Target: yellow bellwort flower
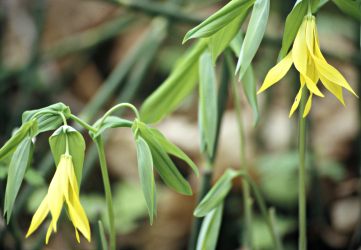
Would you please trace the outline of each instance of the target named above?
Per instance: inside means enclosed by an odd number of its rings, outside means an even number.
[[[311,108],[313,95],[324,97],[317,85],[318,81],[320,80],[326,89],[332,93],[344,106],[345,104],[343,97],[342,88],[344,88],[349,91],[357,97],[357,96],[347,81],[338,70],[329,64],[323,56],[320,49],[315,17],[311,15],[306,15],[295,38],[292,49],[285,58],[282,59],[277,65],[270,69],[258,93],[259,94],[279,81],[284,77],[291,67],[293,63],[300,75],[300,87],[290,111],[289,116],[291,116],[298,107],[302,96],[303,89],[305,86],[310,93],[304,110],[303,117],[307,116]]]
[[[61,157],[58,166],[49,186],[48,192],[33,217],[28,231],[26,237],[28,237],[37,229],[47,216],[50,211],[52,219],[46,235],[46,245],[48,242],[52,231],[57,232],[57,224],[64,202],[66,203],[69,217],[73,225],[74,225],[77,241],[80,242],[79,234],[79,230],[87,240],[91,241],[91,234],[88,219],[82,206],[79,199],[79,189],[75,173],[71,155],[67,154],[61,155]]]

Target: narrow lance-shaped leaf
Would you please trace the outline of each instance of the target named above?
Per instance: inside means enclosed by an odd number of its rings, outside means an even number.
[[[4,205],[4,212],[7,216],[7,223],[9,222],[12,212],[14,203],[25,175],[26,170],[31,160],[33,149],[33,145],[32,140],[30,136],[28,136],[19,144],[14,153],[12,157],[9,165],[7,182],[6,187]]]
[[[212,35],[208,38],[208,42],[209,50],[211,51],[212,59],[213,63],[215,63],[217,59],[218,56],[226,49],[229,44],[239,31],[248,13],[249,8],[245,8],[240,11],[239,16],[234,19],[221,29],[214,34]]]
[[[332,0],[339,9],[346,14],[358,20],[359,21],[361,21],[361,3],[356,1],[357,0]]]
[[[239,176],[239,172],[232,169],[227,169],[225,173],[222,176],[211,189],[202,200],[196,208],[194,212],[194,215],[198,217],[202,217],[204,216],[221,203],[227,195],[228,193],[231,189],[232,185],[232,181],[235,177]]]
[[[198,59],[207,46],[206,41],[201,41],[192,48],[190,52],[185,55],[176,66],[164,83],[146,99],[141,108],[140,113],[143,122],[154,123],[159,121],[167,115],[175,110],[180,104],[192,91],[196,85],[198,80]]]
[[[74,168],[78,183],[81,183],[83,163],[84,159],[85,149],[85,142],[83,136],[76,130],[70,126],[64,125],[57,129],[49,139],[49,142],[56,166],[58,165],[61,155],[65,154],[66,150],[66,137],[68,138],[69,148],[69,153],[72,157]]]
[[[270,7],[270,0],[256,0],[252,12],[250,20],[241,49],[238,60],[236,68],[236,73],[239,72],[239,78],[242,79],[245,73],[253,59],[260,45],[264,35],[267,26]]]
[[[250,64],[241,80],[243,89],[246,96],[247,100],[251,107],[253,112],[253,125],[256,126],[259,120],[259,110],[257,98],[257,83],[254,77],[254,74],[252,65]],[[243,41],[241,32],[234,39],[231,43],[231,47],[232,49],[236,55],[238,54]],[[234,70],[234,64],[232,59],[227,57],[226,62],[227,60],[227,64],[230,69],[230,73],[235,71]]]
[[[169,141],[163,134],[156,129],[152,128],[149,128],[149,132],[152,133],[152,134],[155,139],[162,147],[166,152],[167,153],[181,159],[187,163],[192,169],[196,176],[199,176],[199,172],[198,168],[192,160],[179,148],[174,144]]]
[[[153,219],[156,214],[156,194],[154,176],[152,155],[149,147],[145,140],[141,136],[137,136],[136,142],[137,152],[138,165],[138,169],[140,180],[141,185],[146,202],[148,209],[150,221],[150,224],[153,224]]]
[[[33,120],[31,120],[26,122],[18,129],[16,131],[8,141],[1,147],[0,152],[0,159],[2,159],[13,152],[21,142],[29,133],[29,131],[32,135],[36,133],[37,129],[37,122]]]
[[[215,208],[210,212],[207,214],[202,223],[197,243],[197,250],[212,250],[216,249],[221,224],[222,220],[223,208],[223,202],[222,202]]]
[[[133,133],[137,134],[138,132],[147,143],[151,151],[152,156],[153,160],[154,166],[164,182],[168,186],[181,194],[190,195],[192,194],[192,189],[187,181],[182,175],[174,164],[171,159],[168,155],[165,150],[152,134],[144,123],[137,121],[133,126]]]
[[[205,51],[200,58],[199,67],[199,75],[200,79],[199,84],[199,109],[201,120],[200,132],[201,136],[201,140],[204,139],[207,153],[209,157],[212,157],[213,150],[215,142],[217,126],[218,111],[217,98],[217,87],[215,71],[212,62],[211,54],[207,51]]]
[[[253,4],[255,0],[232,0],[222,8],[208,18],[200,24],[189,31],[187,33],[184,38],[183,43],[190,39],[195,38],[208,37],[212,35],[227,25],[240,15],[243,11],[247,11]]]

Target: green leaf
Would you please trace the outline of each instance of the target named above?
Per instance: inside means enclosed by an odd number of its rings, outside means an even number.
[[[66,118],[70,116],[71,113],[70,108],[62,103],[55,103],[57,104],[50,105],[50,106],[39,109],[27,111],[24,112],[22,116],[22,122],[24,123],[34,118],[36,118],[36,119],[38,123],[38,133],[56,129],[57,128],[61,125],[63,121],[61,116],[57,113],[62,112]]]
[[[66,137],[68,138],[69,148],[69,153],[72,157],[74,169],[79,186],[81,182],[83,163],[84,159],[85,147],[85,142],[83,136],[76,130],[69,126],[65,125],[58,128],[49,139],[50,146],[56,166],[57,166],[60,160],[61,155],[65,154],[66,150]]]
[[[257,98],[257,83],[254,77],[254,74],[252,65],[250,64],[241,80],[243,89],[246,96],[247,100],[251,107],[253,112],[253,125],[256,126],[259,120],[259,110]],[[231,47],[235,54],[239,54],[240,48],[243,42],[243,40],[241,32],[239,32],[237,36],[233,39],[231,43]],[[234,72],[233,68],[234,68],[233,60],[227,60],[228,67],[230,67],[230,72]]]
[[[361,3],[356,1],[357,0],[332,0],[337,7],[343,12],[348,15],[358,20],[359,21],[361,21]]]
[[[226,197],[232,186],[232,181],[235,177],[239,176],[239,172],[232,169],[227,169],[225,173],[222,176],[211,189],[202,200],[195,209],[194,214],[197,217],[202,217],[204,216],[220,204],[221,204],[225,197]]]
[[[254,75],[253,67],[250,65],[246,71],[243,77],[242,82],[243,89],[247,99],[252,109],[253,113],[253,125],[256,126],[259,120],[259,111],[257,97],[257,84]]]
[[[244,9],[238,16],[224,27],[211,36],[209,37],[208,42],[209,50],[211,51],[213,64],[214,63],[215,63],[217,59],[217,58],[224,50],[229,44],[238,32],[248,13],[248,9]]]
[[[206,41],[200,41],[181,59],[172,72],[162,85],[147,98],[141,108],[140,113],[143,122],[154,123],[159,121],[167,115],[175,110],[180,104],[192,91],[196,85],[198,78],[198,59],[202,52],[206,49],[207,45]]]
[[[199,172],[198,168],[192,160],[179,148],[174,144],[169,141],[160,131],[154,128],[149,128],[149,132],[151,133],[154,138],[166,152],[167,153],[176,157],[184,161],[190,166],[197,177],[199,176]]]
[[[100,119],[94,123],[94,127],[98,129],[97,133],[90,133],[93,138],[95,138],[102,134],[105,130],[109,128],[126,127],[131,127],[133,123],[132,121],[114,116],[108,116],[104,121],[100,127],[99,124],[102,119]]]
[[[217,86],[215,70],[212,61],[211,54],[207,51],[205,51],[200,58],[199,63],[199,113],[200,111],[199,118],[201,119],[200,128],[201,139],[205,142],[201,144],[206,146],[206,150],[209,157],[212,157],[214,147],[216,138],[217,126],[218,121],[217,120],[218,116],[217,114],[218,110],[217,97]]]
[[[226,26],[236,18],[239,17],[240,13],[246,12],[253,4],[255,0],[232,0],[222,8],[208,18],[200,24],[189,31],[188,31],[183,40],[183,44],[190,39],[195,38],[208,37],[212,35],[221,29]]]
[[[238,60],[236,68],[236,73],[239,72],[239,78],[242,79],[245,73],[252,61],[260,45],[264,35],[267,26],[270,8],[270,0],[256,0],[252,12],[250,20],[241,49]]]
[[[0,180],[2,180],[6,178],[8,172],[8,168],[6,166],[0,165]]]
[[[12,136],[3,146],[0,150],[0,159],[4,159],[7,156],[12,153],[21,142],[29,133],[32,135],[36,133],[37,129],[37,122],[33,120],[23,123],[23,124]]]
[[[151,151],[153,160],[154,166],[166,185],[178,192],[182,194],[188,195],[192,195],[192,189],[187,181],[182,175],[174,164],[171,159],[168,155],[166,151],[153,135],[147,125],[138,121],[134,123],[133,130],[136,136],[141,135],[147,143]]]
[[[16,149],[13,155],[9,165],[7,181],[5,194],[4,205],[4,213],[7,217],[7,222],[8,224],[12,213],[13,206],[23,180],[26,170],[30,163],[33,150],[33,145],[31,137],[28,136],[22,141]]]
[[[223,208],[223,203],[220,203],[217,207],[207,214],[202,223],[197,243],[197,250],[212,250],[216,249],[219,233],[222,220]]]
[[[279,55],[279,60],[280,60],[286,56],[295,38],[299,28],[301,26],[303,19],[307,12],[308,6],[308,1],[306,0],[298,0],[295,4],[292,10],[288,15],[286,19],[284,31],[282,41],[282,46]]]
[[[136,140],[137,155],[138,163],[138,169],[140,180],[141,185],[146,202],[148,209],[150,221],[150,224],[153,224],[153,219],[156,214],[156,195],[154,175],[153,168],[153,161],[151,152],[149,147],[145,140],[139,135]]]

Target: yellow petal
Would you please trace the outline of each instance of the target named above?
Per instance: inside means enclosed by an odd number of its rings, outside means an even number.
[[[298,107],[302,96],[302,91],[305,84],[304,85],[304,80],[301,75],[300,79],[301,77],[300,82],[301,80],[301,86],[296,96],[293,104],[290,110],[289,116],[290,118]]]
[[[52,232],[53,226],[52,224],[54,223],[52,221],[49,226],[46,234],[46,238],[45,243],[48,244],[49,240],[50,237]]]
[[[287,56],[280,61],[279,63],[269,70],[263,83],[261,87],[257,93],[258,94],[262,92],[282,79],[289,70],[292,65],[292,54],[290,51]]]
[[[329,64],[328,64],[321,51],[319,45],[317,30],[317,25],[316,27],[314,16],[312,19],[309,26],[311,26],[307,30],[307,36],[312,37],[313,43],[313,48],[311,42],[309,41],[311,38],[307,38],[307,43],[309,51],[315,53],[310,53],[315,64],[316,68],[319,73],[321,79],[321,74],[323,79],[327,79],[329,83],[331,83],[338,85],[345,88],[356,96],[357,95],[353,90],[347,81],[338,70]],[[330,84],[327,86],[325,85],[325,81],[322,81],[325,86],[326,88],[330,88]],[[338,98],[339,100],[344,98]]]
[[[345,88],[346,89],[356,96],[358,96],[357,95],[346,80],[338,70],[329,64],[325,61],[322,60],[315,56],[314,60],[318,71],[320,75],[327,79],[331,82]]]
[[[305,35],[306,31],[306,19],[304,19],[299,29],[293,44],[292,52],[292,56],[294,64],[296,68],[301,74],[306,75],[307,73],[307,48]]]
[[[47,197],[45,197],[38,208],[33,216],[29,229],[26,235],[26,239],[28,237],[36,230],[46,217],[49,212]]]
[[[325,97],[324,96],[320,90],[319,90],[317,86],[310,78],[305,75],[301,74],[304,79],[305,79],[306,85],[309,91],[314,94],[321,97]]]
[[[311,109],[312,103],[312,98],[313,94],[311,92],[307,101],[304,109],[303,118],[305,118],[307,116]]]
[[[77,230],[78,229],[75,229],[75,233],[76,237],[78,243],[80,243],[80,239],[79,234]]]
[[[57,230],[57,221],[60,215],[62,209],[64,198],[64,186],[67,186],[67,178],[65,170],[66,170],[63,157],[61,157],[57,168],[53,178],[49,186],[48,193],[47,198],[48,196],[48,204],[52,217],[52,224],[54,232],[58,231]],[[65,179],[65,184],[64,182]]]
[[[69,200],[66,201],[68,206],[69,215],[72,222],[75,228],[81,232],[88,241],[90,241],[91,237],[90,228],[89,224],[88,219],[82,206],[79,199],[79,195],[77,182],[73,166],[72,165],[68,165],[67,172],[68,177],[71,187],[70,189],[69,187]]]
[[[326,78],[325,78],[322,76],[320,76],[321,81],[328,91],[330,91],[345,107],[345,104],[343,96],[342,87],[331,82]]]

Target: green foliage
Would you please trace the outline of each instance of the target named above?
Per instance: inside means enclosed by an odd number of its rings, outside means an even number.
[[[199,122],[200,132],[202,144],[209,157],[212,157],[214,147],[216,139],[217,125],[218,121],[217,120],[218,116],[217,111],[218,104],[217,103],[217,89],[216,74],[212,62],[211,54],[207,51],[205,51],[200,58],[199,63],[199,116]]]
[[[65,125],[58,128],[49,139],[50,146],[56,166],[57,166],[60,160],[61,155],[66,154],[66,142],[68,139],[69,153],[72,157],[74,168],[75,174],[77,178],[78,183],[81,183],[83,165],[85,150],[85,142],[83,136],[76,130],[69,126]]]
[[[94,127],[98,130],[97,131],[95,134],[91,132],[90,133],[93,138],[95,138],[101,135],[105,131],[109,128],[129,127],[129,129],[132,125],[133,124],[132,121],[114,116],[108,116],[102,123],[100,126],[100,122],[103,119],[100,119],[94,123]]]
[[[361,3],[360,1],[352,0],[332,0],[333,3],[342,11],[346,14],[358,20],[359,21],[361,21]]]
[[[203,217],[223,202],[224,198],[225,198],[231,189],[232,185],[232,180],[238,176],[239,176],[239,172],[232,169],[227,169],[223,175],[222,176],[210,190],[198,205],[194,211],[194,215],[198,217]]]
[[[239,72],[239,78],[242,79],[249,66],[253,59],[260,45],[264,35],[268,21],[269,12],[270,8],[270,0],[256,0],[253,8],[250,20],[240,52],[236,69],[236,73]]]
[[[179,171],[167,153],[168,150],[164,149],[161,143],[157,139],[157,134],[155,137],[153,131],[145,124],[137,120],[133,123],[133,132],[137,138],[137,136],[141,136],[145,140],[149,147],[151,151],[154,166],[166,185],[178,192],[182,194],[189,195],[193,194],[191,188],[189,184]]]
[[[196,176],[199,176],[199,172],[198,168],[192,160],[179,148],[174,144],[169,141],[162,133],[156,129],[152,128],[149,128],[150,131],[152,135],[155,139],[161,146],[166,152],[166,153],[174,156],[186,162],[192,169]]]
[[[37,133],[37,122],[33,120],[25,122],[24,122],[22,126],[18,129],[16,131],[8,141],[1,147],[0,152],[0,160],[3,159],[13,153],[14,151],[17,147],[24,139],[30,135],[32,136]]]
[[[204,41],[200,41],[183,57],[181,59],[164,83],[145,100],[141,108],[140,112],[142,120],[147,123],[154,123],[159,121],[177,108],[184,99],[186,97],[190,94],[196,85],[198,78],[198,61],[199,57],[207,47],[207,43]]]
[[[241,80],[243,89],[248,102],[250,105],[252,109],[253,115],[253,125],[256,126],[259,120],[260,115],[259,110],[259,108],[257,98],[257,83],[255,77],[254,78],[253,66],[250,64],[244,74],[242,79]],[[232,49],[237,56],[240,52],[243,41],[242,34],[239,32],[235,38],[232,41],[230,45]],[[234,72],[234,68],[233,61],[229,58],[227,58],[227,63],[229,68],[231,68],[230,71]]]
[[[136,139],[137,156],[138,162],[138,169],[140,180],[141,185],[145,199],[148,209],[150,221],[150,224],[153,224],[153,219],[156,215],[156,193],[154,176],[153,169],[153,164],[152,155],[149,147],[145,140],[139,135]]]
[[[209,17],[204,21],[200,24],[189,31],[187,33],[184,38],[183,43],[190,39],[195,38],[208,37],[212,35],[223,28],[231,23],[232,21],[240,16],[244,15],[253,4],[255,0],[233,0],[226,5],[218,11]]]
[[[197,243],[197,250],[212,250],[216,249],[216,246],[218,241],[218,237],[222,220],[223,208],[223,202],[218,205],[210,212],[206,215],[202,223],[201,229],[199,235]]]
[[[57,104],[50,105],[50,106],[39,109],[27,111],[24,112],[22,116],[22,122],[25,123],[35,118],[38,123],[38,133],[40,133],[51,130],[55,130],[57,128],[61,125],[63,121],[61,115],[60,117],[59,113],[62,113],[66,118],[70,116],[71,113],[70,108],[62,103],[55,103]]]
[[[207,37],[208,41],[209,50],[211,51],[212,59],[213,63],[215,63],[217,59],[218,56],[229,46],[229,44],[239,31],[241,26],[245,19],[248,13],[248,8],[247,10],[243,10],[239,15],[238,17],[237,17],[222,28],[208,38]]]
[[[4,214],[6,214],[7,219],[7,223],[9,223],[13,208],[14,204],[16,198],[25,175],[26,170],[30,163],[32,155],[33,149],[33,145],[31,137],[28,136],[24,139],[21,142],[17,147],[11,159],[9,166],[6,187],[4,203]]]
[[[279,55],[279,60],[286,56],[294,40],[305,15],[306,15],[308,6],[308,1],[306,0],[298,0],[292,10],[288,15],[286,19],[284,31],[282,41],[282,46]]]

